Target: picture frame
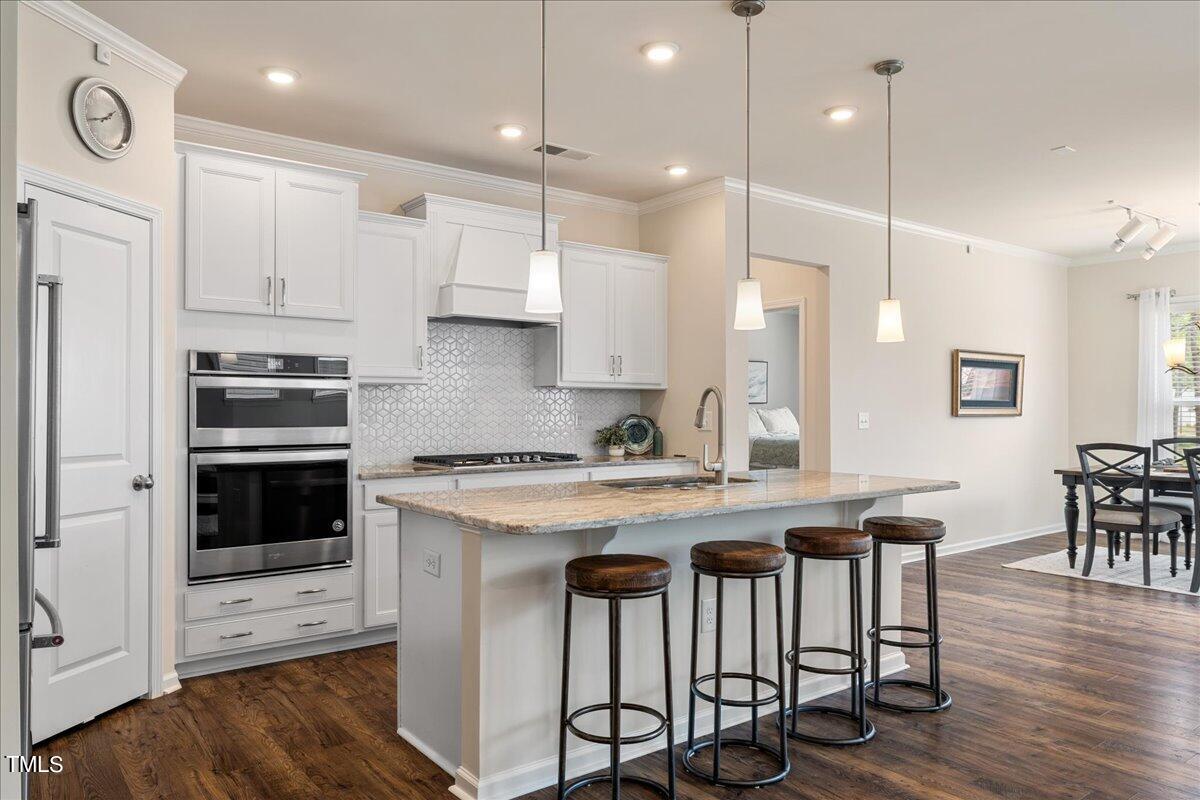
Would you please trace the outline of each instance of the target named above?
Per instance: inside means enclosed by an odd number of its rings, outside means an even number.
[[[956,349],[952,351],[951,397],[951,412],[953,416],[1021,416],[1023,411],[1024,355]]]
[[[748,403],[753,404],[768,404],[768,392],[769,366],[767,361],[752,360],[748,361]]]

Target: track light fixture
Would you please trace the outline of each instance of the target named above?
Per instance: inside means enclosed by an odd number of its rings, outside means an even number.
[[[1128,221],[1119,229],[1111,246],[1112,251],[1118,253],[1123,251],[1127,244],[1138,236],[1147,227],[1147,223],[1127,209],[1128,217]]]
[[[1138,210],[1132,207],[1109,200],[1109,204],[1122,209],[1126,212],[1128,220],[1118,231],[1114,240],[1110,247],[1113,252],[1120,252],[1149,226],[1148,220],[1153,220],[1157,225],[1157,230],[1148,240],[1141,258],[1148,261],[1156,255],[1178,233],[1178,226],[1171,221]]]
[[[1176,227],[1160,221],[1158,229],[1148,240],[1142,255],[1143,260],[1149,260],[1155,256],[1162,248],[1174,238],[1178,231]]]

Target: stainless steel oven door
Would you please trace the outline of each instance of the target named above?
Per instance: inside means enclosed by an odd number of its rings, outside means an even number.
[[[351,441],[351,381],[347,379],[307,379],[202,376],[191,376],[189,380],[189,448],[346,444]]]
[[[352,484],[349,449],[332,448],[319,450],[191,453],[189,461],[189,580],[202,580],[253,573],[313,567],[348,562],[352,554],[351,534]]]

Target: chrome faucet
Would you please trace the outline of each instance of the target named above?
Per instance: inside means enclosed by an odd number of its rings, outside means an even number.
[[[725,424],[726,418],[723,396],[721,390],[715,385],[705,389],[700,400],[696,413],[694,424],[697,429],[703,429],[705,419],[706,403],[710,395],[715,395],[717,403],[717,419],[718,444],[717,461],[709,463],[709,446],[707,442],[703,446],[703,456],[702,465],[704,470],[714,472],[717,485],[728,485],[728,470],[726,450]]]

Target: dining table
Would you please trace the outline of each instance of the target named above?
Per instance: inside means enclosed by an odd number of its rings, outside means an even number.
[[[1064,516],[1068,542],[1067,554],[1069,566],[1074,569],[1076,559],[1079,516],[1078,487],[1084,483],[1083,471],[1078,467],[1055,469],[1054,474],[1060,476],[1065,489]],[[1152,468],[1149,480],[1149,487],[1152,495],[1163,495],[1191,499],[1192,495],[1191,481],[1187,470]],[[1182,524],[1185,535],[1189,537],[1193,534],[1194,518],[1190,516],[1183,516]],[[1200,579],[1200,544],[1198,542],[1196,564],[1196,577]],[[1191,591],[1197,591],[1194,585]],[[1200,583],[1197,579],[1192,584]]]

